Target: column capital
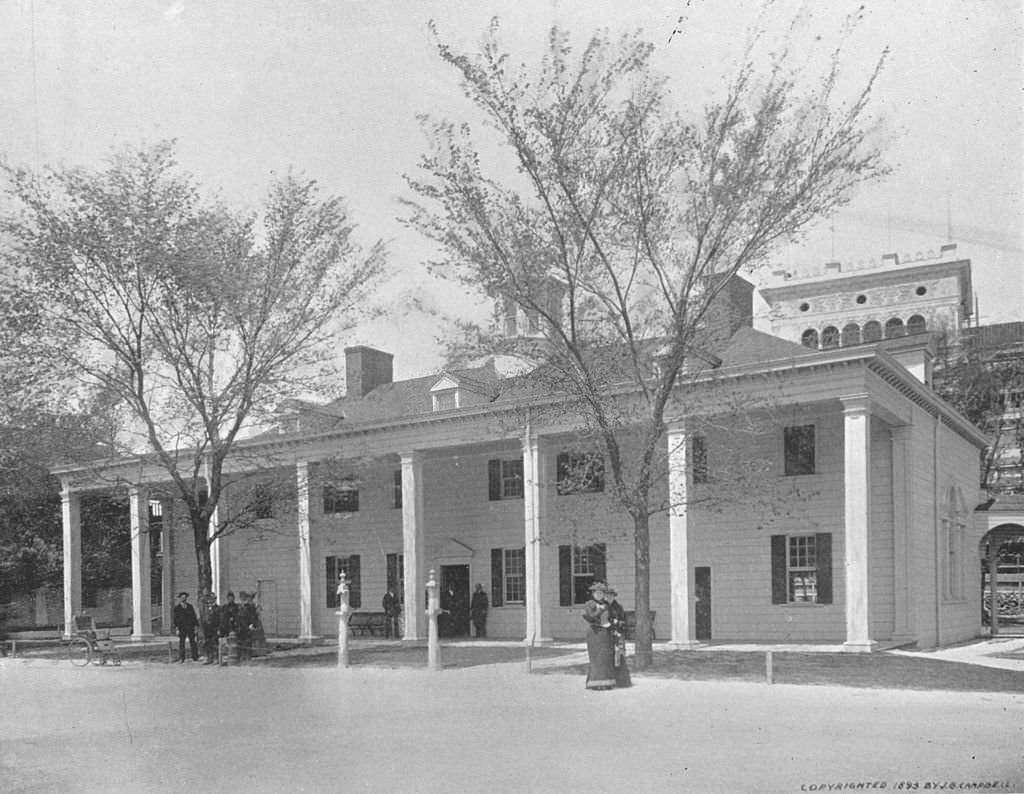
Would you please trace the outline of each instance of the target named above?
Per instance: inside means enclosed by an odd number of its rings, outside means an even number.
[[[414,465],[422,463],[424,455],[423,451],[419,450],[411,450],[411,451],[399,453],[400,461],[402,465]]]
[[[843,407],[843,411],[844,415],[871,414],[872,401],[870,395],[866,393],[853,394],[840,396],[839,399]]]

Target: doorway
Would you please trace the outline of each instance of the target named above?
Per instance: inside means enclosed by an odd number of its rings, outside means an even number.
[[[694,568],[695,606],[695,639],[700,640],[708,640],[712,639],[711,608],[711,574],[710,567],[703,566]]]
[[[441,583],[440,606],[443,611],[438,618],[438,626],[440,637],[459,637],[468,636],[470,631],[470,614],[469,610],[470,590],[470,565],[441,565]]]

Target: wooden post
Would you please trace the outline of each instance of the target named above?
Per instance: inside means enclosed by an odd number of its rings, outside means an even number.
[[[766,667],[766,680],[767,684],[773,684],[774,679],[773,664],[773,652],[769,649],[766,653],[765,661]]]
[[[438,631],[437,618],[440,611],[438,601],[438,584],[435,578],[435,570],[430,568],[428,580],[426,584],[428,607],[426,611],[428,620],[428,669],[436,671],[442,668]]]
[[[337,590],[339,598],[339,607],[335,614],[338,616],[338,668],[342,669],[350,667],[348,640],[348,621],[351,610],[349,603],[349,587],[346,575],[344,571],[339,574],[339,584]]]
[[[535,634],[531,634],[526,643],[526,673],[532,673],[532,654],[535,642]]]

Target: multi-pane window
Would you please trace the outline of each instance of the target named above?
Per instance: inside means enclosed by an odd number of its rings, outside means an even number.
[[[777,535],[771,537],[772,583],[772,601],[777,604],[794,603],[807,603],[830,604],[832,600],[831,533],[818,533],[813,534]]]
[[[339,484],[325,484],[323,488],[323,510],[324,514],[348,512],[357,512],[359,508],[359,492],[357,484],[353,481],[347,480]]]
[[[521,457],[514,459],[491,459],[488,463],[489,497],[491,501],[522,498],[524,493],[523,474],[523,461]]]
[[[707,442],[705,437],[701,435],[694,435],[692,439],[692,481],[699,484],[708,482],[708,469]]]
[[[361,608],[361,586],[360,555],[351,555],[347,556],[326,556],[326,607],[337,609],[340,605],[340,597],[338,593],[339,579],[341,573],[345,572],[349,587],[349,605],[353,608]]]
[[[521,548],[503,549],[503,586],[505,603],[524,603],[526,579],[525,570],[525,549]]]
[[[815,427],[812,423],[807,425],[790,426],[784,427],[784,458],[785,476],[812,474],[815,472]]]
[[[508,603],[515,604],[524,604],[526,599],[525,550],[522,546],[515,548],[491,548],[491,596],[490,605],[494,607],[500,607]]]
[[[394,508],[399,509],[403,507],[402,486],[402,473],[401,468],[393,471],[392,494],[392,503]]]
[[[558,549],[559,569],[559,601],[561,606],[569,606],[586,603],[591,597],[590,588],[593,583],[599,581],[606,581],[606,566],[607,552],[605,543],[596,543],[590,545],[580,546],[560,545]]]
[[[815,536],[793,536],[788,539],[787,588],[789,602],[804,602],[815,603],[817,599],[817,570],[815,540]]]
[[[557,458],[557,490],[560,495],[591,492],[599,492],[604,490],[604,469],[603,456],[596,453],[561,452]]]

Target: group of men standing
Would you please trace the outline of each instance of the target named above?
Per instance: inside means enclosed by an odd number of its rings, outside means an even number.
[[[220,638],[229,638],[233,633],[237,641],[240,662],[252,658],[254,645],[262,640],[262,627],[257,606],[254,601],[252,593],[240,592],[242,603],[236,603],[234,592],[227,592],[225,605],[218,605],[215,594],[208,595],[205,600],[206,610],[201,622],[192,604],[188,602],[189,594],[183,591],[178,594],[178,602],[173,609],[172,632],[177,633],[179,640],[179,662],[184,663],[186,656],[186,641],[189,645],[192,661],[199,661],[197,630],[201,625],[205,665],[218,662]]]

